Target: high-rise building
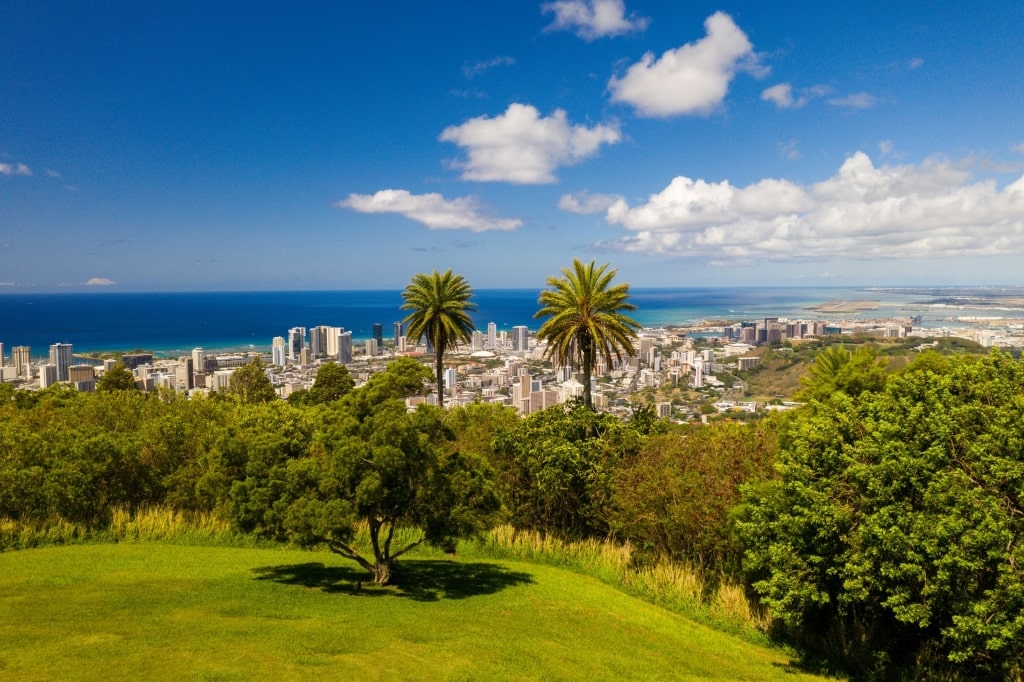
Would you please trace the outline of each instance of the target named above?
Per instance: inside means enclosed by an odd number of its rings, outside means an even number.
[[[284,367],[287,363],[287,351],[285,339],[282,337],[278,336],[273,338],[272,343],[272,364],[279,367]]]
[[[44,389],[58,382],[56,365],[49,363],[40,366],[39,383],[41,389]]]
[[[305,344],[305,328],[299,327],[294,327],[289,330],[288,335],[288,359],[294,361],[298,361],[301,352]]]
[[[378,355],[379,349],[378,342],[376,338],[371,338],[366,340],[366,355],[369,357],[374,357]]]
[[[383,347],[383,327],[381,323],[372,323],[372,337],[376,342],[378,349]]]
[[[338,353],[337,357],[339,362],[343,364],[352,363],[352,333],[350,332],[343,332],[338,335]]]
[[[0,343],[0,368],[3,368],[5,366],[4,345],[3,343]]]
[[[196,374],[202,373],[206,371],[206,355],[204,349],[200,347],[193,349],[192,353],[193,365],[193,372]]]
[[[192,357],[188,356],[179,357],[179,362],[175,369],[175,378],[178,390],[190,391],[195,388],[194,377],[194,366]]]
[[[309,330],[309,347],[311,357],[315,359],[328,357],[328,341],[332,327],[320,325]]]
[[[455,394],[457,383],[457,373],[456,368],[450,367],[445,370],[443,380],[444,378],[444,385],[449,395],[454,396]]]
[[[512,342],[512,347],[513,351],[524,352],[528,351],[528,328],[524,325],[515,325],[512,330],[513,337]]]
[[[31,373],[31,369],[30,346],[14,346],[11,353],[12,359],[12,364],[15,368],[17,375],[22,377],[29,378]]]
[[[478,330],[473,330],[471,337],[471,350],[474,352],[482,350],[484,345],[482,332]]]
[[[497,327],[495,322],[490,322],[487,326],[488,348],[493,351],[497,349]]]
[[[328,330],[326,352],[326,357],[331,358],[337,358],[339,351],[339,338],[341,334],[345,332],[344,327],[329,327]]]
[[[57,381],[67,381],[69,376],[69,369],[72,363],[73,349],[72,344],[62,343],[58,343],[50,345],[49,360],[49,364],[56,365],[57,377]]]
[[[400,346],[400,340],[403,335],[403,323],[399,321],[395,321],[393,325],[394,342],[396,349]]]

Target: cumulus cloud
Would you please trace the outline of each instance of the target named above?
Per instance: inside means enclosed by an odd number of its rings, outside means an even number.
[[[590,41],[603,37],[617,36],[645,30],[649,23],[649,18],[637,16],[634,12],[627,15],[623,0],[557,0],[541,5],[542,13],[554,13],[554,21],[544,29],[548,31],[567,30],[572,31],[583,40]]]
[[[549,117],[541,117],[537,109],[529,105],[512,103],[504,114],[491,118],[484,116],[472,119],[460,125],[446,128],[439,137],[440,141],[451,142],[466,150],[466,160],[450,162],[452,166],[462,170],[461,179],[476,181],[502,181],[520,184],[542,184],[556,182],[554,170],[559,167],[576,163],[597,153],[602,144],[613,144],[620,141],[621,134],[617,123],[588,127],[581,125],[569,125],[565,111],[558,109]]]
[[[558,207],[565,211],[578,214],[587,215],[604,212],[622,198],[617,195],[591,194],[585,190],[574,194],[566,194],[559,199]]]
[[[509,56],[498,56],[487,60],[483,60],[468,64],[463,65],[463,72],[466,78],[470,80],[497,66],[511,66],[515,65],[515,61],[513,57]]]
[[[447,200],[439,193],[416,195],[402,189],[385,189],[370,195],[350,194],[348,198],[337,202],[336,207],[351,209],[361,213],[395,213],[420,223],[431,229],[466,229],[476,232],[491,230],[512,231],[523,223],[518,219],[503,219],[491,217],[474,197],[463,197]]]
[[[22,163],[0,163],[0,175],[9,176],[32,176],[32,171],[28,166]]]
[[[706,36],[699,40],[665,52],[658,60],[648,51],[639,62],[632,65],[621,78],[613,76],[608,85],[612,101],[630,104],[640,116],[663,117],[686,114],[709,114],[724,101],[730,83],[738,70],[756,71],[758,76],[764,72],[746,34],[735,24],[730,16],[718,11],[705,21]]]
[[[720,264],[762,261],[905,258],[1024,253],[1024,176],[1000,190],[993,180],[972,181],[970,174],[948,160],[932,159],[917,165],[875,166],[866,154],[860,151],[847,159],[834,176],[806,187],[783,179],[764,179],[742,188],[725,181],[715,183],[678,176],[664,189],[636,207],[621,199],[606,210],[606,222],[622,226],[634,234],[604,245],[632,252],[698,257]]]
[[[848,95],[827,100],[828,104],[839,107],[843,107],[857,109],[866,109],[874,107],[878,101],[874,95],[862,92]]]
[[[107,278],[99,277],[94,277],[84,282],[84,286],[91,286],[89,287],[97,286],[101,287],[106,286],[110,286],[116,284],[113,280]]]

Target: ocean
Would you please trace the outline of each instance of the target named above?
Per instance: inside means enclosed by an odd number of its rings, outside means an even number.
[[[370,338],[373,324],[381,322],[385,339],[393,337],[393,323],[405,317],[400,290],[356,290],[348,291],[253,292],[0,294],[0,340],[8,357],[12,346],[30,345],[33,357],[45,356],[51,343],[71,343],[77,353],[142,349],[173,358],[200,346],[208,350],[269,350],[273,336],[286,336],[291,327],[336,326],[352,331],[354,339]],[[843,319],[922,316],[923,326],[941,326],[950,314],[993,316],[992,308],[943,304],[939,296],[991,290],[836,288],[716,288],[631,289],[630,300],[639,308],[631,315],[645,326],[687,325],[704,320],[755,320],[770,316],[806,319],[826,319],[840,316],[812,311],[808,307],[834,300],[877,301],[877,309],[843,314]],[[493,321],[501,331],[519,324],[535,330],[541,322],[536,319],[538,289],[475,290],[473,299],[479,309],[472,315],[476,327],[483,330]],[[1024,310],[1015,310],[1012,315],[1024,318]]]

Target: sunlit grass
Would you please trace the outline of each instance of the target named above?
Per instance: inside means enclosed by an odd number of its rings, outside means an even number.
[[[546,565],[424,554],[403,562],[399,586],[379,589],[366,582],[364,572],[332,555],[291,550],[188,546],[165,543],[129,542],[44,548],[0,554],[0,679],[239,679],[399,679],[403,680],[534,679],[798,680],[815,678],[795,671],[781,652],[727,635],[629,595],[597,579]]]
[[[663,562],[648,566],[637,567],[633,563],[629,544],[589,539],[576,542],[563,541],[551,535],[546,536],[530,531],[517,531],[508,526],[500,526],[487,533],[475,546],[475,550],[489,556],[518,559],[569,568],[598,578],[607,583],[620,586],[633,594],[724,630],[740,633],[759,641],[765,641],[771,618],[748,598],[743,585],[726,576],[710,576],[699,567],[691,564]]]

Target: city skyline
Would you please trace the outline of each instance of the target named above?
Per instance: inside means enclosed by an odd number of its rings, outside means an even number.
[[[375,3],[329,8],[247,8],[245,13],[189,2],[163,7],[110,2],[78,7],[54,2],[15,2],[6,9],[0,36],[0,292],[398,289],[416,273],[453,268],[475,288],[540,287],[575,258],[611,263],[633,287],[1022,284],[1017,266],[1024,247],[1024,67],[1019,55],[1024,5],[1002,0],[967,9],[960,3],[830,5],[558,0],[533,3]]]

